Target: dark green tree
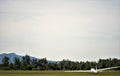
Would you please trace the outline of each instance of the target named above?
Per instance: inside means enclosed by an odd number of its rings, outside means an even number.
[[[51,62],[49,63],[48,64],[48,69],[53,70],[60,70],[60,65],[56,62]]]
[[[46,59],[47,58],[43,58],[39,60],[38,63],[38,69],[41,70],[47,70],[48,66],[47,67],[48,63]]]
[[[6,55],[2,60],[2,64],[4,67],[8,67],[9,65],[9,59]]]
[[[31,63],[32,70],[37,70],[38,62],[38,60],[37,59],[33,59],[32,58]]]
[[[14,58],[14,65],[13,63],[14,67],[15,71],[16,70],[20,69],[21,63],[19,58],[15,57]]]
[[[9,66],[10,70],[14,70],[14,66],[13,63],[10,63]]]
[[[81,61],[80,64],[80,70],[85,70],[85,62]]]
[[[9,66],[9,58],[10,57],[4,56],[2,60],[2,64],[0,65],[0,69],[3,70],[9,70],[10,69]]]
[[[30,57],[27,55],[26,55],[22,57],[22,64],[21,69],[26,70],[32,70],[32,67],[30,65]]]

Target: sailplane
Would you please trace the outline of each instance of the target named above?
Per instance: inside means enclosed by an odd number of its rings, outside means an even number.
[[[96,73],[101,72],[107,70],[113,69],[120,68],[120,66],[115,66],[117,67],[112,67],[100,69],[97,69],[97,66],[96,69],[92,68],[89,70],[78,70],[68,71],[64,71],[67,72],[87,72]]]

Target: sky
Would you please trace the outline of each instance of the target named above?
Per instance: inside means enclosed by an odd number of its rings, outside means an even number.
[[[58,60],[67,59],[75,61],[96,61],[101,58],[120,58],[120,0],[0,0],[0,53],[9,53],[13,52],[19,55],[23,55],[28,54],[28,55],[40,58],[44,58],[45,57],[50,60]]]

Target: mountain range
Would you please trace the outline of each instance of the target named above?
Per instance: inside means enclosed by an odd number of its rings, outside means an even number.
[[[16,57],[20,59],[21,61],[23,56],[22,55],[18,55],[15,53],[3,53],[1,54],[0,55],[0,65],[2,62],[3,57],[7,56],[8,58],[9,56],[9,61],[10,63],[14,62],[14,57]],[[33,58],[38,59],[40,59],[35,57],[29,56],[31,61]]]

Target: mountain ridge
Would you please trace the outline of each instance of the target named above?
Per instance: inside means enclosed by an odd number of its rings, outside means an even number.
[[[16,57],[20,59],[21,62],[23,55],[19,55],[15,53],[1,53],[0,56],[0,65],[2,62],[3,57],[7,56],[8,58],[9,56],[9,63],[13,63],[14,61],[14,57]],[[41,58],[34,57],[27,54],[25,54],[28,55],[30,58],[30,60],[34,59],[38,59],[36,60],[41,59]],[[46,61],[51,62],[59,62],[61,61],[48,60]],[[25,56],[25,55],[24,55],[24,56]]]
[[[8,58],[9,56],[9,63],[13,63],[14,61],[14,57],[16,57],[20,59],[21,61],[23,56],[24,55],[19,55],[15,53],[1,53],[0,56],[0,65],[2,62],[3,57],[7,56]],[[30,59],[30,60],[35,59],[40,59],[29,55]]]

